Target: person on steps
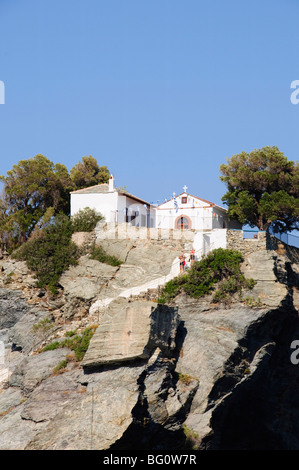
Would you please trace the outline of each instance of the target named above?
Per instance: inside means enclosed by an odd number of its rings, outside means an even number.
[[[192,267],[195,261],[195,251],[193,250],[191,250],[190,257],[189,259],[191,267]]]
[[[181,254],[179,258],[180,262],[180,273],[184,272],[185,266],[185,256],[183,253],[182,256]]]

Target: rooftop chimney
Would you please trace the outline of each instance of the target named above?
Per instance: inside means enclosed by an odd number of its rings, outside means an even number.
[[[111,192],[115,190],[114,179],[113,175],[111,173],[109,180],[109,191],[111,191]]]

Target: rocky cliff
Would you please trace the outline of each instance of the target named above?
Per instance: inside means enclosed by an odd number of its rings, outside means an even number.
[[[299,409],[297,403],[299,380],[299,366],[291,362],[292,342],[299,339],[298,296],[299,275],[298,266],[291,254],[277,250],[266,250],[246,256],[242,268],[245,275],[256,279],[256,286],[242,300],[235,298],[229,305],[213,304],[209,296],[197,301],[181,294],[171,305],[160,305],[151,298],[122,298],[118,296],[124,278],[132,286],[167,272],[182,246],[135,245],[122,241],[126,246],[120,247],[116,242],[104,248],[123,253],[124,263],[121,268],[112,268],[83,256],[78,266],[72,268],[62,276],[60,296],[52,299],[47,292],[36,288],[34,277],[23,264],[9,259],[0,261],[2,272],[0,294],[0,341],[3,346],[0,364],[0,449],[60,450],[121,449],[169,450],[188,449],[299,449]],[[93,327],[95,331],[83,360],[78,360],[65,340],[76,332],[80,335],[87,326]],[[91,313],[94,302],[114,293],[113,299],[108,306]],[[53,342],[62,346],[42,349]]]

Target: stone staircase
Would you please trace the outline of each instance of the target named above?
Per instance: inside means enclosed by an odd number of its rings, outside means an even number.
[[[91,315],[95,313],[99,310],[103,308],[108,306],[115,298],[120,297],[125,298],[136,297],[151,291],[161,288],[169,281],[179,275],[180,269],[179,263],[179,259],[176,257],[172,264],[169,274],[152,280],[134,287],[129,288],[122,291],[115,297],[109,297],[97,301],[91,305],[89,312]]]

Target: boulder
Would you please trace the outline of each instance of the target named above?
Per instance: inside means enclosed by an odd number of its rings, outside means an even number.
[[[115,273],[118,267],[111,266],[89,258],[88,256],[82,256],[79,260],[78,266],[72,266],[64,273],[62,275],[59,281],[64,290],[65,295],[72,298],[74,297],[83,299],[87,301],[93,299],[100,291],[104,284],[108,282]]]
[[[159,347],[163,352],[175,348],[175,336],[179,320],[176,308],[164,306],[150,301],[135,301],[131,302],[123,298],[118,298],[111,302],[109,306],[100,318],[100,324],[95,333],[91,341],[88,349],[82,362],[83,367],[93,367],[99,365],[111,363],[117,363],[139,359],[148,359],[155,348]]]

